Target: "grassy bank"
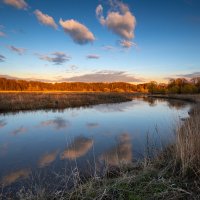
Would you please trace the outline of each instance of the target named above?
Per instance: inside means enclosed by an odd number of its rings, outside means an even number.
[[[124,167],[119,168],[113,177],[109,177],[112,172],[108,172],[104,178],[100,179],[93,179],[72,189],[72,191],[66,193],[65,199],[125,199],[137,200],[174,199],[174,200],[181,199],[189,200],[194,199],[200,199],[200,143],[200,95],[168,95],[167,98],[186,100],[196,103],[191,110],[190,114],[190,118],[186,119],[180,127],[177,127],[176,136],[176,140],[174,144],[167,147],[164,151],[160,153],[153,159],[146,158],[141,162]],[[160,95],[155,97],[166,98],[166,96]]]
[[[115,103],[129,101],[131,100],[131,94],[129,93],[114,93],[92,92],[88,93],[78,92],[80,93],[74,92],[70,92],[72,93],[66,92],[67,93],[61,92],[49,92],[51,93],[43,92],[7,92],[4,92],[0,93],[0,112],[5,112],[16,111],[27,110],[50,109],[62,109],[72,107],[88,106],[93,105],[107,103]]]

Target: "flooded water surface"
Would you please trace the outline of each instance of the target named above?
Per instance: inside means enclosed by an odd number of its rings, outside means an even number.
[[[11,114],[0,114],[0,183],[4,186],[11,186],[16,184],[33,176],[37,176],[37,178],[46,177],[50,179],[52,174],[63,174],[64,171],[68,175],[75,169],[86,174],[93,173],[94,169],[97,171],[101,171],[103,165],[117,166],[122,163],[128,163],[143,158],[147,143],[150,143],[158,148],[162,148],[167,144],[174,141],[174,130],[183,118],[187,118],[190,105],[181,101],[171,100],[169,101],[165,100],[141,98],[128,102],[115,104],[99,105],[87,108],[79,108],[67,109],[60,111],[40,111],[22,112]]]

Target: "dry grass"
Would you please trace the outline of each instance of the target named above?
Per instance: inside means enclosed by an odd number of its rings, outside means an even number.
[[[103,93],[99,92],[93,93],[71,93],[55,92],[51,93],[35,92],[31,92],[16,93],[13,92],[9,93],[0,93],[0,112],[18,111],[22,110],[26,110],[49,109],[62,109],[72,107],[88,106],[93,105],[107,103],[117,103],[121,102],[130,101],[133,94],[123,93]]]
[[[200,103],[199,103],[194,106],[190,113],[190,118],[186,119],[183,125],[179,128],[177,132],[176,151],[176,158],[181,165],[181,169],[183,174],[185,174],[190,171],[194,172],[196,175],[200,175]]]
[[[179,99],[184,100],[192,102],[195,102],[189,113],[190,117],[183,122],[177,129],[176,134],[176,139],[175,144],[171,147],[169,148],[172,148],[170,158],[174,159],[175,163],[174,165],[180,169],[181,174],[185,176],[190,175],[195,175],[199,176],[200,174],[200,95],[186,95],[180,94],[182,95],[154,95],[152,96],[160,98]]]

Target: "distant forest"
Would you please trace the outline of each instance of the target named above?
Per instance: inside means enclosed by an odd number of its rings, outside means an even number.
[[[134,85],[129,83],[121,82],[104,83],[104,82],[93,83],[77,82],[50,83],[35,81],[16,80],[3,78],[0,78],[0,90],[3,91],[69,91],[92,92],[141,92],[148,93],[146,92],[153,93],[200,93],[200,77],[196,77],[189,80],[183,78],[173,79],[169,80],[169,84],[162,83],[158,83],[154,81],[147,83]]]

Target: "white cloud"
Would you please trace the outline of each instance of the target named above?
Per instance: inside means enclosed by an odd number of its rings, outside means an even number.
[[[96,9],[96,15],[99,20],[101,24],[105,24],[105,20],[103,16],[103,8],[101,4],[99,4]]]
[[[125,4],[121,2],[117,1],[110,1],[111,5],[111,8],[108,12],[106,17],[103,16],[103,9],[102,5],[98,5],[96,9],[96,15],[100,23],[104,26],[105,26],[114,33],[121,37],[123,39],[127,41],[129,41],[135,37],[134,32],[136,24],[136,19],[134,15],[131,12],[128,6]],[[126,47],[128,44],[128,43],[126,43]],[[129,46],[131,46],[130,43],[129,44]]]
[[[28,5],[24,0],[3,0],[4,3],[8,5],[10,5],[18,9],[25,9],[23,10],[27,9]]]
[[[95,40],[95,38],[92,32],[84,25],[73,19],[64,21],[61,18],[59,22],[63,28],[66,34],[70,35],[74,42],[83,45],[81,44],[85,44],[91,42]]]
[[[53,17],[50,16],[41,12],[41,11],[37,9],[34,13],[40,23],[45,24],[43,25],[54,27],[52,28],[57,29],[58,27],[53,18]]]

